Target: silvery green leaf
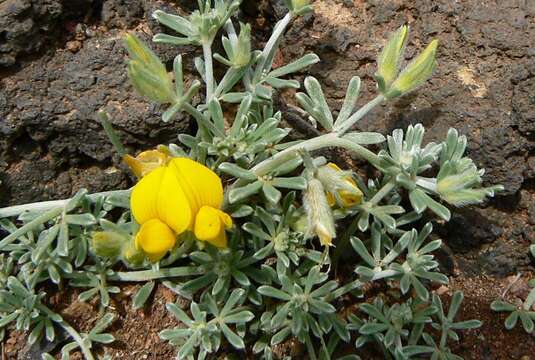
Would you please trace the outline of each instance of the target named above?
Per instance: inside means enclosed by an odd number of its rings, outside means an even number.
[[[284,188],[298,190],[305,190],[307,185],[306,179],[305,178],[301,176],[296,176],[298,177],[294,177],[280,178],[280,177],[272,179],[272,185],[278,188]]]
[[[524,330],[528,333],[532,333],[534,329],[535,325],[533,321],[527,312],[522,311],[519,314]],[[456,323],[455,325],[459,324],[460,323]],[[480,321],[479,324],[481,324]]]
[[[502,312],[506,311],[510,312],[516,310],[516,306],[507,302],[499,300],[496,300],[492,302],[490,306],[493,311]]]
[[[359,255],[369,266],[374,267],[376,266],[375,262],[376,262],[374,258],[371,256],[363,242],[359,239],[355,237],[351,237],[350,240],[351,244],[354,249]]]
[[[283,291],[270,286],[264,285],[259,287],[257,290],[262,295],[274,298],[285,301],[289,301],[292,297],[287,293]]]
[[[245,346],[243,339],[241,338],[230,329],[226,324],[222,323],[223,324],[220,324],[221,329],[225,337],[234,348],[239,349],[243,349]]]
[[[225,163],[220,164],[218,168],[221,171],[237,178],[241,178],[247,180],[252,181],[257,179],[257,177],[252,171],[245,169],[244,169],[233,163],[223,162]]]
[[[517,311],[513,311],[506,319],[504,324],[506,329],[509,330],[513,329],[515,327],[519,317],[519,312]]]
[[[78,207],[83,198],[87,195],[88,192],[87,189],[80,189],[69,201],[65,206],[65,211],[66,213],[71,211]]]
[[[247,205],[240,205],[239,207],[232,212],[232,217],[235,218],[240,218],[245,217],[251,215],[254,211],[254,210],[251,206]]]
[[[213,98],[208,105],[211,116],[215,126],[221,133],[225,133],[225,122],[224,117],[221,106],[219,102],[216,98]]]
[[[242,187],[236,188],[229,191],[229,203],[233,203],[237,202],[257,193],[262,187],[262,182],[258,181],[249,184]]]
[[[282,329],[274,335],[272,337],[270,343],[271,346],[277,345],[283,341],[290,335],[291,331],[290,327],[286,327]]]
[[[163,43],[181,46],[184,45],[188,45],[192,43],[191,39],[179,37],[161,33],[153,36],[152,41],[156,43]]]
[[[150,281],[145,284],[138,290],[134,296],[132,301],[132,305],[135,310],[142,308],[145,304],[152,292],[154,288],[155,283],[154,281]]]
[[[65,216],[63,216],[60,223],[60,227],[58,236],[57,241],[57,252],[59,256],[67,256],[69,251],[68,245],[69,235],[69,230],[67,222],[65,218]]]
[[[242,228],[246,231],[252,235],[257,237],[266,241],[270,241],[271,240],[271,236],[264,232],[261,227],[254,223],[250,222],[243,224]]]
[[[94,225],[97,223],[96,219],[94,215],[89,213],[88,213],[83,214],[66,215],[65,220],[68,224],[75,225],[87,226]]]
[[[304,56],[295,61],[271,71],[268,75],[270,77],[276,78],[300,71],[306,67],[314,64],[320,61],[319,57],[315,54],[311,53]]]
[[[242,101],[243,99],[247,94],[248,93],[239,92],[235,92],[233,93],[227,93],[220,97],[221,100],[228,103],[238,103]]]
[[[337,118],[335,123],[335,127],[338,127],[346,121],[350,116],[354,108],[359,95],[360,91],[361,82],[359,76],[354,76],[356,77],[352,77],[349,83],[343,105]]]
[[[205,75],[206,73],[204,60],[203,59],[199,57],[195,57],[194,60],[194,64],[197,71],[201,77],[204,82],[206,83]]]
[[[177,102],[168,108],[162,115],[162,119],[164,123],[166,123],[170,121],[176,113],[180,111],[182,106],[182,104],[181,102]]]
[[[298,81],[291,79],[289,80],[276,78],[274,77],[266,77],[265,82],[273,87],[278,89],[291,88],[297,89],[300,87],[300,83]]]
[[[115,341],[115,337],[113,335],[109,334],[105,333],[107,334],[98,334],[90,335],[89,337],[92,341],[104,344],[109,344]]]
[[[192,25],[187,19],[178,15],[174,15],[166,13],[160,10],[156,10],[152,15],[152,17],[162,24],[170,28],[183,35],[187,36],[191,36],[193,33]]]

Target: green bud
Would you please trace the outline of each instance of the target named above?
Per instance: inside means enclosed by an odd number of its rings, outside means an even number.
[[[248,65],[251,59],[251,46],[250,35],[251,29],[249,24],[240,23],[240,33],[237,39],[230,39],[226,37],[222,37],[222,43],[228,58],[227,60],[222,56],[218,54],[214,54],[214,58],[225,65],[236,68],[242,68]]]
[[[454,163],[447,161],[442,167],[437,177],[437,182],[436,189],[441,198],[452,205],[459,206],[480,203],[486,199],[484,198],[494,196],[495,192],[503,190],[503,186],[500,185],[496,186],[483,188],[479,187],[482,181],[481,177],[485,171],[478,170],[474,164],[470,161],[470,165],[458,170]]]
[[[156,54],[151,50],[138,38],[132,34],[128,34],[125,39],[124,43],[130,57],[128,64],[128,75],[137,91],[142,95],[158,103],[172,103],[175,99],[172,80],[169,76],[165,67]]]
[[[407,93],[413,90],[428,80],[435,68],[436,64],[436,52],[438,44],[438,40],[433,40],[419,56],[407,65],[407,67],[403,70],[385,95],[387,99],[394,98]]]
[[[285,0],[285,2],[287,6],[292,13],[296,15],[302,15],[312,11],[312,7],[310,4],[310,0]]]
[[[121,250],[121,256],[123,260],[131,266],[136,267],[144,263],[146,257],[144,253],[136,248],[135,243],[134,237],[133,236],[125,242]]]
[[[128,240],[124,235],[111,231],[93,232],[92,241],[92,248],[96,254],[102,257],[111,258],[115,258],[120,256],[123,246]]]
[[[381,93],[386,93],[398,74],[408,36],[409,29],[407,25],[403,25],[391,35],[388,41],[382,51],[378,59],[378,68],[375,77],[379,89]]]

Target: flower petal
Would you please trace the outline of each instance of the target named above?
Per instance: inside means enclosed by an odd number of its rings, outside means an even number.
[[[217,247],[226,247],[227,243],[225,228],[232,226],[232,220],[229,215],[217,209],[207,206],[203,206],[198,213],[195,220],[195,225],[194,229],[195,235],[199,240],[206,241]]]
[[[166,167],[158,190],[157,205],[158,218],[174,230],[176,234],[180,234],[192,226],[195,214],[192,209],[189,198],[185,192],[175,173],[172,169]]]
[[[159,190],[163,177],[165,171],[165,167],[160,167],[151,172],[140,180],[134,187],[132,191],[130,202],[132,214],[137,222],[141,224],[153,218],[158,218],[157,203]]]
[[[188,158],[175,158],[169,163],[169,167],[174,171],[183,190],[189,199],[192,212],[197,213],[202,206],[206,205],[215,208],[220,208],[223,201],[223,188],[221,180],[214,172],[205,166]]]
[[[155,262],[161,259],[169,250],[173,248],[176,242],[176,236],[171,229],[171,228],[161,221],[157,219],[151,219],[143,224],[136,236],[135,240],[136,248],[143,251],[152,262]]]

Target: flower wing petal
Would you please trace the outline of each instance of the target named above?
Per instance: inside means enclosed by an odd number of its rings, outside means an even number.
[[[173,248],[176,242],[176,236],[171,229],[171,228],[161,221],[157,219],[151,219],[143,224],[136,236],[135,240],[136,248],[143,251],[146,254],[150,261],[155,262],[161,259],[167,252]]]
[[[165,167],[160,167],[151,172],[140,180],[134,187],[132,191],[130,202],[132,214],[137,222],[141,224],[151,219],[158,218],[157,201],[160,187],[163,177],[165,171]]]
[[[179,181],[173,169],[165,167],[157,197],[157,204],[158,218],[165,223],[178,234],[180,234],[192,226],[194,214],[190,201],[182,185]]]

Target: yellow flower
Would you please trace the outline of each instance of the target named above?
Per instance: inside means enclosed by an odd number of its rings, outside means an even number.
[[[144,251],[152,262],[162,258],[167,252],[175,246],[177,236],[186,231],[193,231],[197,239],[208,242],[220,248],[226,247],[227,241],[225,230],[232,226],[232,220],[230,216],[220,210],[223,200],[223,188],[221,180],[215,173],[203,165],[187,158],[174,158],[165,165],[157,168],[150,172],[141,179],[133,189],[131,197],[131,208],[134,217],[141,227],[136,237],[136,247]]]
[[[142,152],[135,157],[135,158],[127,154],[123,156],[123,160],[137,177],[141,178],[146,175],[153,170],[157,168],[166,164],[169,159],[168,154],[160,149],[156,150],[150,150]]]
[[[318,169],[317,176],[322,183],[325,189],[328,203],[331,207],[337,204],[342,207],[348,207],[361,203],[363,194],[352,178],[350,172],[341,170],[335,163],[329,163],[323,166]]]

